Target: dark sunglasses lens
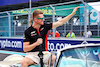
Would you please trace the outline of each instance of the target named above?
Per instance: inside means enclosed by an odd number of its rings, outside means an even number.
[[[45,18],[36,18],[38,19],[42,19],[43,20]]]

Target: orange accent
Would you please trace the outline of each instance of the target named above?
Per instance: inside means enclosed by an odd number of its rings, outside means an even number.
[[[58,33],[56,30],[55,35],[55,37],[60,37],[59,31]]]
[[[48,51],[47,39],[48,38],[49,30],[46,35],[45,44],[46,51]]]
[[[55,31],[55,37],[60,37],[60,35],[58,31]],[[53,32],[52,32],[49,34],[53,35]]]

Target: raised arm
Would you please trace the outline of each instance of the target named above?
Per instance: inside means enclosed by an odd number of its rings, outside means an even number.
[[[52,29],[60,26],[64,24],[65,23],[74,16],[78,8],[81,8],[79,6],[75,8],[71,14],[62,19],[58,21],[53,23]]]

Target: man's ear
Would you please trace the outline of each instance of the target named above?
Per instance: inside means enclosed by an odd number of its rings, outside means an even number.
[[[36,17],[35,19],[34,17],[34,21],[37,21]]]

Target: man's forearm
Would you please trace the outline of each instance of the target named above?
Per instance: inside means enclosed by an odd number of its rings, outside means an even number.
[[[53,26],[52,29],[60,26],[67,22],[73,15],[74,14],[71,14],[62,19],[54,23],[53,22]]]
[[[54,23],[53,24],[52,29],[62,25],[72,18],[75,14],[78,8],[79,8],[81,7],[76,7],[71,14],[60,20]]]
[[[37,46],[36,43],[37,45],[36,41],[35,43],[25,46],[23,46],[24,53],[25,52],[26,52],[30,51],[36,47]]]
[[[72,18],[74,15],[74,13],[71,14],[60,20],[58,22],[62,23],[60,24],[62,25]]]

